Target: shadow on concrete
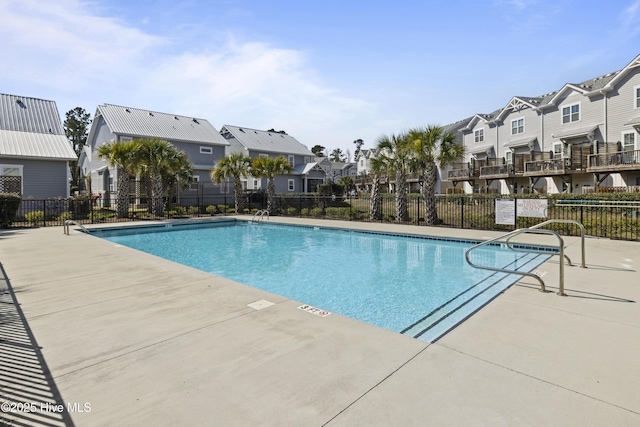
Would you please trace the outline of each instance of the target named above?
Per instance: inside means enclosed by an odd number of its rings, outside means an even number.
[[[67,403],[63,400],[47,366],[41,351],[21,309],[2,264],[0,264],[0,426],[74,426],[67,408]]]

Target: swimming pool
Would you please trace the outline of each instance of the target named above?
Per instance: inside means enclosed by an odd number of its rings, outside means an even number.
[[[244,221],[215,222],[92,230],[92,234],[118,244],[136,249],[296,300],[309,305],[347,316],[423,340],[434,341],[518,280],[520,276],[475,269],[469,266],[464,259],[465,250],[477,242],[369,232],[352,230],[262,223],[255,224]],[[549,255],[515,252],[496,245],[480,248],[474,252],[472,261],[504,268],[531,271],[547,259]]]

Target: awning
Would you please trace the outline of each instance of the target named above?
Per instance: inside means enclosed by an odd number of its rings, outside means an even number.
[[[494,145],[482,145],[484,146],[480,146],[469,148],[469,152],[473,154],[487,154],[487,155],[494,149]]]
[[[624,123],[625,126],[633,126],[635,127],[640,125],[640,116],[633,118]]]
[[[537,137],[532,137],[534,138],[524,139],[518,140],[505,143],[502,147],[514,148],[523,147],[527,146],[530,150],[534,148],[535,141],[537,140]]]
[[[575,129],[557,133],[552,135],[553,138],[561,139],[564,143],[565,141],[571,139],[585,137],[592,141],[596,128],[597,129],[599,125],[594,125],[596,126],[592,126],[581,128]]]

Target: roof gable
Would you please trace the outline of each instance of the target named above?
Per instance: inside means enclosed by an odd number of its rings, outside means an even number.
[[[514,96],[509,102],[496,116],[494,120],[502,120],[509,113],[513,111],[520,111],[524,109],[529,108],[533,110],[539,108],[540,99],[536,97],[528,97]]]
[[[243,145],[248,150],[268,153],[285,154],[283,155],[295,154],[314,157],[314,154],[305,146],[291,136],[281,132],[265,131],[229,125],[224,125],[220,132],[226,138],[233,137]]]
[[[99,105],[95,116],[101,115],[112,133],[117,134],[143,138],[147,137],[158,138],[173,141],[178,141],[220,145],[229,145],[219,133],[207,120],[203,119],[139,109],[108,104]]]

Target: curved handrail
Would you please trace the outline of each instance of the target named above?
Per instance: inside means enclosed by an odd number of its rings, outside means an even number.
[[[263,209],[255,212],[254,216],[252,217],[251,222],[255,222],[260,223],[264,218],[265,213],[266,215],[268,220],[269,218],[269,212],[267,209]]]
[[[580,228],[581,246],[582,263],[581,268],[586,268],[585,251],[585,229],[583,225],[579,222],[574,220],[562,219],[552,219],[545,221],[529,228],[532,229],[538,229],[545,225],[552,223],[572,223],[576,225]],[[569,260],[570,266],[571,264]]]
[[[465,253],[465,257],[468,264],[475,268],[507,273],[517,274],[534,278],[540,282],[541,287],[540,292],[546,292],[546,287],[542,278],[535,274],[527,272],[506,269],[494,267],[477,265],[470,261],[469,255],[471,251],[477,248],[502,239],[506,237],[510,238],[522,234],[530,232],[538,234],[545,234],[554,235],[558,238],[559,244],[559,255],[561,259],[564,259],[564,242],[561,236],[556,232],[552,230],[538,229],[533,231],[528,228],[523,228],[508,233],[482,242],[471,247]],[[565,296],[564,289],[564,262],[559,262],[559,288],[558,295]],[[515,250],[511,246],[507,245],[511,250]]]
[[[70,234],[69,229],[69,225],[73,224],[79,226],[83,232],[88,233],[90,232],[81,224],[74,220],[65,220],[64,225],[63,223],[64,230],[64,234],[68,235]]]

